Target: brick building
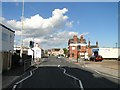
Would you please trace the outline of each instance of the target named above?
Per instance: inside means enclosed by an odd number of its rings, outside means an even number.
[[[72,39],[69,39],[68,44],[68,57],[71,58],[76,59],[80,58],[84,58],[86,53],[89,57],[90,56],[93,54],[92,49],[94,48],[98,48],[98,42],[96,42],[96,45],[90,45],[90,41],[88,42],[88,46],[86,40],[86,38],[85,40],[82,34],[79,39],[77,36],[78,35],[74,35]]]
[[[52,48],[54,49],[49,49],[47,50],[50,57],[50,55],[53,55],[55,56],[60,55],[64,55],[64,50],[59,48]]]

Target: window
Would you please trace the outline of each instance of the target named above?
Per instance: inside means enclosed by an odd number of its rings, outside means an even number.
[[[72,40],[70,43],[74,43]]]
[[[4,41],[8,41],[8,34],[7,34],[3,32],[2,33],[2,40]]]
[[[77,49],[80,50],[81,48],[80,44],[78,47],[77,45]]]
[[[75,50],[75,47],[72,47],[72,50]]]
[[[74,53],[72,53],[72,57],[74,57]]]
[[[10,35],[10,43],[12,43],[12,35]]]

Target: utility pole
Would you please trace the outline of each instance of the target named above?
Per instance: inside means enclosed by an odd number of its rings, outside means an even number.
[[[23,26],[24,22],[23,24],[24,14],[24,0],[23,0],[22,5],[22,11],[21,24],[21,47],[20,52],[20,56],[22,59],[23,47],[23,35],[22,37]]]
[[[116,49],[117,47],[117,42],[115,43],[116,45]]]

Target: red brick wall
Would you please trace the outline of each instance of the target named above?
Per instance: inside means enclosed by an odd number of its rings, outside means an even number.
[[[90,48],[90,42],[89,40],[87,48],[86,46],[81,46],[81,49],[79,50],[77,50],[77,46],[74,46],[75,48],[75,50],[72,50],[72,48],[73,46],[69,46],[69,50],[70,56],[69,58],[72,58],[77,59],[79,57],[80,53],[83,53],[88,52],[88,56],[91,56],[92,54],[92,48]],[[81,35],[79,41],[80,39],[80,43],[84,43],[86,41],[83,36],[84,35]],[[75,35],[73,36],[74,44],[76,44],[78,40],[77,35]],[[98,47],[98,42],[96,42],[96,46]],[[74,57],[72,57],[72,53],[74,53]]]
[[[74,55],[74,59],[77,59],[77,46],[75,46]]]
[[[77,46],[70,46],[70,58],[77,59]],[[72,47],[75,47],[75,50],[72,50]],[[72,54],[74,54],[74,57],[72,57]]]
[[[91,56],[92,54],[92,49],[88,47],[88,56]]]
[[[77,43],[77,36],[75,34],[74,37],[73,35],[74,43]]]

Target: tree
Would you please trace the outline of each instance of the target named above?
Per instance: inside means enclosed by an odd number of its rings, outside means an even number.
[[[65,56],[68,54],[68,50],[65,48],[63,48],[63,49]]]

